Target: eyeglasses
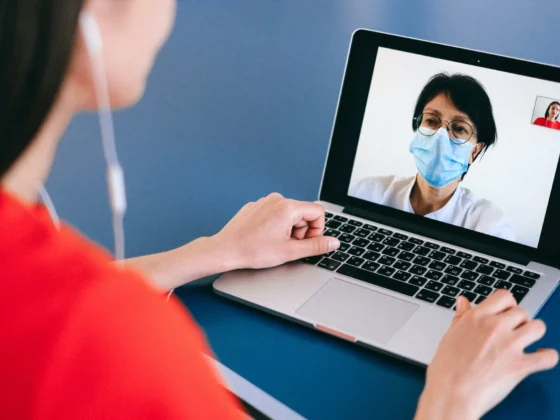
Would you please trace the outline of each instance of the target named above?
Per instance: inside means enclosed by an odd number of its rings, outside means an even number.
[[[414,118],[416,129],[422,134],[426,136],[433,136],[446,122],[446,127],[450,135],[450,140],[456,144],[463,144],[469,141],[475,133],[474,128],[468,123],[461,120],[447,121],[443,120],[436,115],[431,113],[421,113],[418,117]]]

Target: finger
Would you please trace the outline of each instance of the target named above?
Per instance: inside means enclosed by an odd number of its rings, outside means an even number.
[[[524,349],[534,343],[541,339],[545,335],[546,331],[546,326],[543,321],[539,320],[533,320],[526,323],[518,328],[514,331],[515,341],[522,349]]]
[[[339,248],[340,244],[339,240],[333,237],[318,236],[313,238],[300,240],[287,241],[286,248],[287,259],[291,260],[295,260],[311,256],[316,256],[326,254]]]
[[[524,374],[527,375],[538,372],[548,370],[553,368],[557,365],[559,360],[559,356],[557,351],[553,349],[541,349],[533,353],[525,354],[523,357],[523,366]]]
[[[463,296],[459,296],[456,300],[456,313],[454,318],[454,322],[460,319],[471,307],[470,301],[465,297]]]
[[[526,323],[530,320],[530,316],[527,311],[523,308],[519,306],[514,307],[505,311],[497,316],[503,321],[502,325],[509,330],[513,330],[521,326]]]
[[[513,307],[517,306],[517,303],[513,296],[508,290],[500,289],[487,298],[475,308],[473,310],[477,311],[483,315],[495,315],[503,312]]]
[[[293,228],[292,231],[291,237],[295,239],[301,240],[306,238],[307,233],[308,229],[308,225],[307,224],[303,227],[297,228]]]
[[[290,208],[291,209],[292,223],[294,225],[302,221],[307,221],[310,227],[314,229],[324,229],[325,225],[325,210],[323,206],[317,203],[294,201],[296,200],[289,200]]]

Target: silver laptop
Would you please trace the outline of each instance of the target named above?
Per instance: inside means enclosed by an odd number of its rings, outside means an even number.
[[[475,306],[499,288],[509,289],[521,305],[534,317],[558,285],[560,277],[560,101],[560,68],[365,30],[358,30],[353,34],[318,201],[326,207],[326,234],[340,239],[342,246],[336,252],[267,270],[226,273],[214,283],[214,290],[220,295],[357,344],[391,354],[419,364],[429,364],[454,315],[456,296],[465,295]]]

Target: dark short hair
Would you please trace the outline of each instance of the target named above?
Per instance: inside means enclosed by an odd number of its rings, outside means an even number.
[[[488,95],[481,83],[474,78],[470,76],[462,74],[454,74],[440,73],[432,77],[423,89],[418,98],[414,113],[414,118],[418,117],[423,111],[427,103],[440,94],[445,94],[459,111],[465,113],[474,124],[477,140],[485,144],[483,151],[496,143],[498,134],[496,124],[494,118],[492,105]],[[416,130],[416,122],[413,118],[413,129]]]
[[[547,109],[545,116],[545,118],[548,118],[549,116],[550,108],[554,105],[556,104],[557,105],[560,107],[560,102],[556,101],[555,101],[551,103],[550,104]],[[556,120],[558,120],[558,114],[555,119]]]
[[[5,0],[0,8],[1,33],[0,38],[0,175],[1,178],[27,148],[36,136],[51,111],[65,77],[74,45],[79,16],[85,0]]]

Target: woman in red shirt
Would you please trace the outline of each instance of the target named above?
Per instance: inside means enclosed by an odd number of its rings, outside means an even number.
[[[545,114],[545,117],[540,117],[535,120],[533,124],[536,125],[555,129],[560,130],[560,123],[558,119],[560,112],[560,102],[555,101],[550,103]]]
[[[323,237],[324,209],[318,204],[292,201],[275,194],[246,206],[218,235],[197,240],[176,250],[126,261],[125,268],[111,264],[109,255],[68,226],[55,226],[42,206],[36,204],[39,191],[49,173],[60,137],[75,113],[96,108],[95,85],[86,42],[78,30],[79,16],[86,11],[99,25],[103,45],[104,71],[112,107],[130,106],[140,98],[155,57],[171,29],[175,0],[19,0],[4,2],[0,8],[0,150],[0,295],[2,299],[0,307],[0,419],[25,419],[181,419],[186,418],[227,419],[241,416],[236,403],[219,385],[219,379],[201,355],[209,350],[199,329],[177,300],[167,302],[162,292],[204,276],[235,269],[269,267],[308,256],[326,253],[340,246],[335,238]],[[544,336],[544,323],[530,320],[508,292],[500,291],[472,310],[466,298],[459,298],[457,316],[428,370],[426,386],[418,407],[418,419],[478,418],[505,397],[524,377],[537,371],[552,368],[559,358],[554,350],[525,354],[524,349]]]

